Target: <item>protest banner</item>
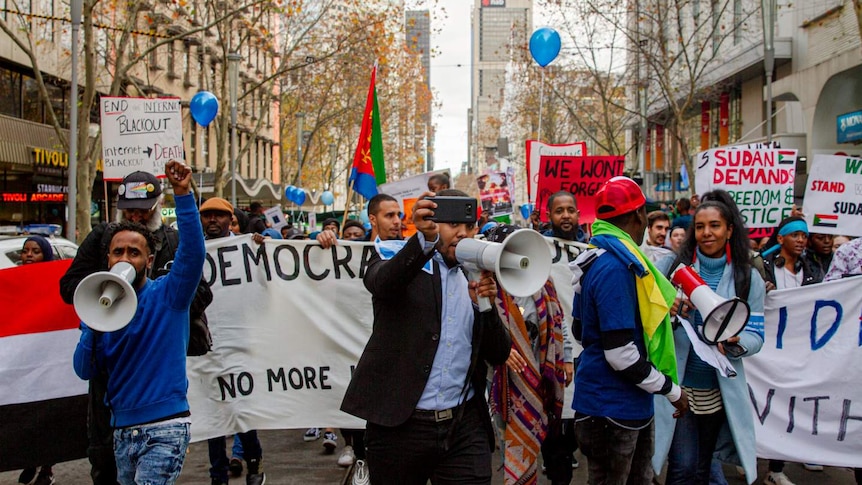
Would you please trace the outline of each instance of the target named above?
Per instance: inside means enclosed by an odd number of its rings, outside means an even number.
[[[14,470],[82,458],[87,455],[87,384],[75,375],[72,362],[75,349],[80,336],[79,321],[72,307],[61,301],[58,282],[70,265],[71,259],[21,266],[0,270],[0,307],[5,311],[0,326],[0,405],[0,471]]]
[[[811,232],[837,235],[862,236],[862,158],[817,154],[811,163],[803,205],[803,212]]]
[[[259,246],[247,235],[208,241],[204,276],[211,285],[215,301],[206,309],[215,347],[208,355],[187,358],[193,439],[197,441],[251,429],[302,429],[326,423],[336,427],[363,427],[363,422],[338,410],[349,380],[371,332],[373,319],[371,299],[361,280],[374,249],[372,244],[343,241],[326,251],[311,241],[267,240]],[[795,289],[771,291],[766,297],[766,341],[760,353],[745,359],[760,456],[798,462],[808,461],[837,466],[862,467],[862,389],[853,370],[862,364],[862,342],[859,319],[862,314],[862,278],[857,277]],[[16,308],[0,324],[0,383],[6,391],[0,398],[0,470],[21,468],[26,454],[51,451],[51,443],[60,445],[59,454],[38,454],[40,464],[83,457],[86,447],[86,383],[73,374],[71,360],[80,333],[71,307],[60,302],[55,284],[70,262],[63,261],[0,270],[0,298],[5,308]],[[551,274],[565,318],[564,325],[570,328],[573,293],[569,264],[586,248],[582,243],[546,238],[553,261]],[[573,387],[568,387],[564,412],[570,417]]]
[[[777,149],[771,150],[740,148],[718,148],[699,153],[695,161],[697,165],[695,180],[696,193],[701,194],[716,189],[723,189],[729,192],[739,208],[747,228],[765,228],[777,226],[781,220],[790,215],[794,197],[796,150],[787,150]]]
[[[786,290],[775,290],[768,293],[765,302],[765,341],[760,353],[744,359],[752,404],[759,457],[846,467],[862,467],[862,390],[856,370],[862,366],[862,334],[859,329],[862,312],[862,276]]]
[[[164,165],[172,159],[182,161],[185,157],[182,136],[181,102],[179,98],[160,98],[102,97],[100,101],[102,144],[102,153],[104,164],[104,179],[108,181],[120,181],[128,174],[137,171],[145,171],[164,178]]]
[[[189,398],[193,417],[192,436],[195,441],[251,429],[309,428],[325,423],[329,426],[352,428],[365,426],[362,421],[338,410],[352,371],[370,335],[372,323],[371,297],[361,282],[365,268],[374,249],[373,245],[343,241],[326,251],[312,241],[266,240],[263,245],[254,244],[249,236],[207,240],[208,253],[203,276],[210,284],[214,297],[207,314],[214,345],[212,351],[204,356],[188,358]]]
[[[550,144],[534,140],[526,140],[526,164],[528,180],[527,186],[529,202],[535,203],[538,192],[539,170],[540,158],[543,156],[560,156],[564,157],[587,156],[586,142],[577,142],[566,144]]]
[[[595,193],[601,187],[602,183],[615,176],[622,175],[625,165],[625,158],[616,156],[591,156],[575,157],[553,156],[541,156],[540,161],[538,191],[536,206],[539,210],[543,221],[548,222],[546,207],[547,200],[553,193],[563,190],[571,192],[575,197],[580,216],[579,224],[591,224],[595,219]]]
[[[483,213],[488,215],[489,218],[505,215],[512,214],[514,210],[514,202],[511,192],[511,181],[506,172],[491,171],[476,178],[480,201]]]

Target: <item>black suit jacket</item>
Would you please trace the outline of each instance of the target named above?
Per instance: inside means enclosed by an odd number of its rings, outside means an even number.
[[[374,314],[373,332],[356,367],[341,407],[343,411],[364,419],[372,423],[390,427],[402,424],[411,416],[425,387],[440,339],[442,304],[440,269],[435,261],[433,276],[421,270],[434,253],[425,254],[415,234],[402,250],[389,260],[381,260],[375,251],[364,276],[364,284],[372,295]],[[481,313],[474,309],[471,383],[476,397],[484,401],[487,368],[485,362],[495,365],[505,363],[511,348],[511,341],[508,331],[494,311]],[[493,431],[489,439],[493,445]],[[486,403],[482,408],[487,412]]]

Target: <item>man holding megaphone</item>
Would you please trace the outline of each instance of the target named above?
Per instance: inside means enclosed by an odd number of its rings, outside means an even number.
[[[476,233],[476,200],[457,190],[442,190],[438,196],[463,198],[461,208],[454,199],[445,211],[443,205],[424,198],[435,194],[426,192],[415,204],[412,217],[418,232],[406,241],[378,241],[365,273],[364,283],[372,296],[374,312],[373,332],[356,367],[341,407],[343,411],[367,420],[366,435],[366,452],[371,482],[377,485],[436,482],[491,483],[491,453],[494,448],[494,436],[485,396],[487,363],[496,365],[506,362],[511,346],[510,336],[495,312],[479,312],[473,292],[480,297],[496,296],[496,285],[490,272],[484,271],[479,282],[469,282],[456,258],[456,245]]]
[[[82,334],[74,356],[74,368],[78,376],[86,380],[100,373],[107,374],[107,400],[111,409],[111,424],[114,429],[114,448],[117,465],[117,480],[123,485],[138,483],[173,484],[180,473],[190,437],[190,412],[187,398],[186,353],[189,336],[189,309],[201,277],[205,253],[203,234],[194,197],[190,192],[191,170],[182,162],[170,161],[164,168],[174,191],[180,239],[172,270],[166,275],[150,281],[146,276],[147,269],[153,264],[154,241],[151,233],[142,225],[130,222],[119,223],[111,234],[107,256],[109,269],[122,268],[121,277],[127,279],[135,294],[109,291],[117,276],[117,271],[92,275],[106,275],[101,291],[93,291],[93,306],[115,306],[126,300],[137,300],[132,318],[124,327],[109,310],[103,314],[86,312],[93,321],[81,321]],[[105,332],[93,330],[90,325],[102,328]]]

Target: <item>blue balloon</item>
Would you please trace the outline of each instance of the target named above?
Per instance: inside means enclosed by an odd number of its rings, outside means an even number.
[[[330,191],[325,191],[321,194],[320,198],[321,202],[325,205],[332,205],[334,202],[334,194]]]
[[[522,216],[522,218],[526,220],[530,218],[529,217],[531,212],[529,205],[530,204],[522,204],[520,207],[520,212]]]
[[[287,200],[292,201],[293,199],[293,189],[296,188],[292,185],[288,185],[284,190],[285,196]]]
[[[561,48],[561,40],[557,31],[549,27],[543,27],[536,30],[532,35],[530,39],[529,47],[531,54],[534,59],[541,67],[545,67],[555,59],[559,53]]]
[[[306,198],[306,193],[304,189],[300,188],[296,188],[296,193],[295,197],[294,202],[301,206],[305,202]]]
[[[206,127],[212,122],[219,110],[219,104],[218,100],[214,94],[208,91],[200,91],[193,96],[189,106],[192,117],[201,126]]]

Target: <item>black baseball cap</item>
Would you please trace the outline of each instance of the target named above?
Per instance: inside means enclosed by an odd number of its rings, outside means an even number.
[[[125,176],[118,189],[118,198],[117,207],[120,209],[144,209],[149,210],[153,208],[162,192],[161,183],[153,174],[141,171],[137,171]]]

